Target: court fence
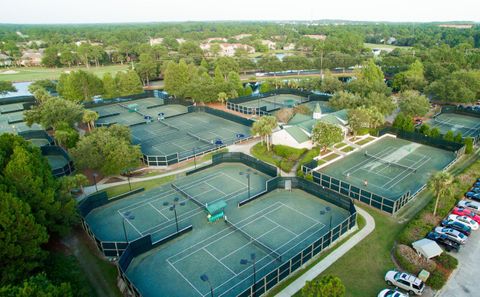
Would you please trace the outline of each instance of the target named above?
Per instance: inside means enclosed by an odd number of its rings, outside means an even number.
[[[228,291],[222,293],[222,295],[227,295],[239,285],[244,285],[249,287],[236,297],[247,297],[260,296],[272,288],[288,276],[307,263],[322,251],[327,248],[356,225],[357,213],[353,201],[347,197],[339,196],[334,192],[301,178],[293,177],[278,177],[271,179],[270,192],[277,188],[285,188],[285,181],[291,181],[292,188],[296,188],[301,189],[321,199],[323,199],[349,212],[349,216],[339,224],[332,226],[328,232],[316,240],[294,256],[287,260],[279,267],[274,270],[267,273],[265,277],[257,280],[255,284],[250,284],[251,280],[247,279],[237,284]],[[126,273],[129,265],[134,257],[146,252],[156,247],[191,230],[193,226],[189,226],[152,244],[151,236],[147,235],[134,241],[130,242],[118,262],[118,271],[128,290],[130,295],[140,297],[141,293],[129,279]],[[246,160],[247,163],[252,162],[258,164],[263,162],[241,157],[248,156],[241,153],[226,153],[218,155],[217,162],[241,162]],[[262,164],[266,166],[262,169],[270,170],[269,164]],[[197,172],[199,169],[190,173]],[[202,167],[204,169],[209,167]]]
[[[470,107],[460,105],[456,106],[450,105],[445,105],[447,106],[442,106],[441,113],[452,113],[465,115],[480,118],[480,109],[474,109]]]
[[[311,175],[314,183],[347,197],[357,200],[393,215],[419,194],[425,187],[425,185],[412,194],[409,190],[397,198],[390,198],[379,195],[351,184],[343,180],[338,179],[321,172],[313,170],[317,167],[317,161],[314,160],[301,166],[303,175]],[[442,170],[445,170],[452,166],[464,152],[465,148],[463,144],[447,141],[443,139],[433,138],[425,136],[419,133],[400,131],[393,128],[387,128],[379,131],[379,137],[387,133],[394,134],[399,138],[427,145],[454,152],[455,158]]]
[[[149,155],[143,154],[142,161],[149,166],[167,166],[198,157],[224,148],[231,145],[251,140],[254,136],[245,136],[247,137],[224,139],[222,144],[207,144],[204,146],[168,155]],[[255,123],[251,120],[234,115],[227,112],[211,108],[207,106],[188,106],[188,113],[203,112],[231,121],[250,127]],[[173,99],[176,100],[180,100],[186,104],[183,99]],[[169,99],[165,102],[169,102]]]
[[[44,146],[40,147],[43,156],[54,155],[59,155],[63,157],[64,157],[67,162],[65,165],[59,168],[52,168],[52,173],[54,177],[58,177],[70,175],[75,169],[73,161],[68,154],[64,149],[58,146],[51,145],[49,146]]]
[[[269,112],[280,109],[282,108],[281,104],[279,107],[269,111],[268,112],[265,106],[259,108],[253,107],[249,107],[242,105],[244,103],[269,97],[282,94],[294,95],[301,96],[307,99],[303,102],[314,101],[327,101],[331,98],[331,94],[321,93],[314,93],[314,92],[301,89],[282,88],[263,93],[259,93],[240,97],[228,100],[226,105],[228,109],[245,114],[250,115],[258,115],[262,116],[272,114]]]
[[[18,135],[23,137],[25,140],[38,139],[45,139],[49,144],[50,145],[54,145],[54,139],[44,130],[26,130],[28,131],[24,131],[18,132]]]

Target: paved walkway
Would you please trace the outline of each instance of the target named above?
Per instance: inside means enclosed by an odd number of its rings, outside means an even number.
[[[303,288],[307,281],[311,281],[320,274],[333,264],[340,258],[372,232],[375,228],[375,222],[373,218],[365,211],[357,206],[356,205],[357,213],[366,219],[366,224],[364,228],[354,235],[347,241],[337,248],[330,254],[305,273],[298,278],[287,287],[275,296],[279,297],[288,297],[292,296]]]

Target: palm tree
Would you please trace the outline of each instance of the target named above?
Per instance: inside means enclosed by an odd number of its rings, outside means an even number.
[[[83,123],[87,124],[89,131],[90,131],[94,128],[95,124],[95,122],[99,117],[98,113],[94,111],[90,110],[85,110],[83,114],[82,121]]]
[[[262,116],[253,124],[252,129],[252,133],[255,135],[260,135],[262,138],[262,144],[266,142],[267,148],[267,150],[270,151],[271,143],[271,136],[273,132],[273,131],[277,126],[277,121],[275,117],[273,116]]]
[[[433,215],[435,216],[437,211],[438,205],[440,198],[443,198],[449,194],[451,190],[450,187],[453,181],[453,178],[451,174],[447,172],[441,171],[440,171],[431,176],[428,182],[428,187],[433,190],[436,200]]]
[[[223,104],[225,103],[228,98],[228,95],[224,92],[219,92],[217,96],[218,96],[218,101],[219,101]]]

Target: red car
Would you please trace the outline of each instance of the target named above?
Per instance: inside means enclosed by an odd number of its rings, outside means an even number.
[[[462,216],[466,216],[472,219],[478,223],[480,224],[480,216],[475,214],[473,211],[460,207],[455,207],[452,212],[452,214],[454,214]]]

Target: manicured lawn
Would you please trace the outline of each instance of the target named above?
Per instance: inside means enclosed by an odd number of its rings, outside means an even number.
[[[330,161],[338,157],[340,155],[333,153],[327,156],[322,158],[322,160],[326,161]]]
[[[318,276],[317,279],[329,274],[340,277],[346,288],[346,297],[371,296],[377,296],[381,289],[386,287],[384,276],[387,271],[395,267],[390,256],[390,251],[397,236],[402,228],[402,224],[397,223],[395,219],[374,209],[365,207],[363,208],[375,219],[376,227],[374,231],[323,273]],[[293,296],[302,297],[301,293],[299,292]]]
[[[364,139],[359,141],[355,142],[355,144],[362,145],[363,145],[370,142],[374,140],[376,138],[370,137],[368,137]]]
[[[58,79],[61,73],[68,71],[83,70],[91,72],[101,77],[104,73],[109,72],[113,75],[119,71],[127,70],[129,67],[129,65],[125,64],[123,65],[114,65],[102,66],[98,67],[92,66],[88,69],[85,67],[59,68],[31,67],[7,68],[0,70],[0,81],[7,81],[20,82],[37,80],[44,79]],[[1,74],[6,71],[13,71],[18,72],[11,74]]]
[[[350,146],[349,146],[342,148],[341,151],[344,152],[349,152],[354,150],[354,148]]]
[[[347,145],[346,143],[342,142],[338,143],[333,146],[338,149],[343,147]]]
[[[379,48],[398,49],[410,49],[413,47],[405,46],[401,46],[380,44],[364,43],[364,46],[368,48]]]
[[[364,218],[358,215],[357,223],[358,229],[353,233],[348,236],[337,243],[336,242],[334,247],[323,252],[309,264],[305,268],[301,269],[296,272],[290,277],[285,280],[280,284],[266,294],[267,297],[272,297],[280,292],[298,278],[315,265],[331,253],[363,228],[367,224]]]
[[[153,188],[166,183],[171,182],[175,180],[175,175],[170,175],[168,176],[159,178],[145,181],[136,182],[131,184],[132,186],[132,190],[137,189],[142,187],[146,190]],[[105,190],[110,198],[115,196],[126,192],[129,191],[129,187],[128,183],[126,184],[111,187]]]

